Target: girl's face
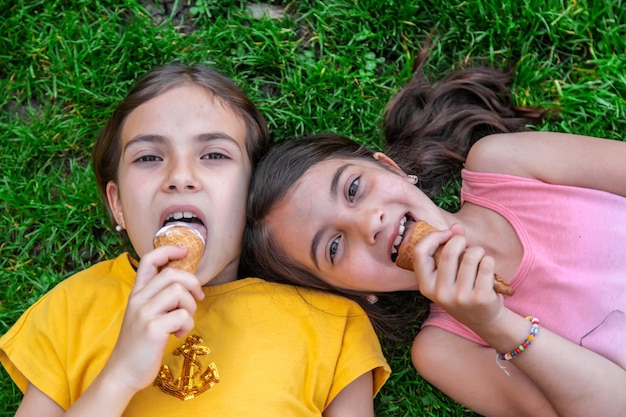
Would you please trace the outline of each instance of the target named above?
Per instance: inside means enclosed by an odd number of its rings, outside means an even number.
[[[446,227],[440,211],[429,198],[408,181],[407,177],[396,168],[390,169],[375,161],[348,159],[330,159],[312,166],[273,209],[266,220],[272,237],[285,253],[318,277],[338,288],[382,292],[418,289],[414,273],[397,267],[393,260],[394,244],[401,231],[401,225],[407,216],[415,220],[426,220],[435,226]]]
[[[223,105],[203,88],[193,84],[185,84],[168,90],[138,107],[129,114],[122,127],[121,136],[122,151],[118,173],[118,182],[108,182],[107,197],[117,222],[126,229],[133,246],[140,257],[152,249],[153,236],[171,218],[185,217],[206,239],[205,251],[196,274],[202,284],[227,282],[236,279],[245,221],[245,205],[251,168],[246,149],[246,129],[244,123],[230,108]]]

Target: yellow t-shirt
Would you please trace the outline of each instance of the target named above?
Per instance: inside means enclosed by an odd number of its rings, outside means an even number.
[[[182,340],[172,336],[165,350],[161,370],[153,385],[135,394],[124,416],[178,416],[190,413],[217,416],[319,416],[341,390],[356,378],[370,370],[374,371],[375,394],[388,378],[390,370],[382,354],[379,343],[367,317],[357,304],[341,297],[268,282],[255,278],[248,278],[221,285],[204,287],[205,299],[200,302],[194,318],[196,327]],[[21,390],[30,382],[66,409],[82,394],[101,371],[113,348],[120,330],[125,308],[135,275],[126,253],[113,260],[102,262],[63,281],[26,311],[10,330],[0,338],[0,360]]]

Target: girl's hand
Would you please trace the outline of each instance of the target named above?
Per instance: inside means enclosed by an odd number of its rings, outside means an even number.
[[[163,246],[144,255],[139,265],[134,286],[130,295],[118,341],[103,372],[113,373],[112,380],[125,385],[129,391],[137,391],[152,383],[160,367],[164,349],[171,334],[182,337],[194,327],[193,316],[196,310],[196,301],[203,299],[204,294],[196,276],[178,269],[166,268],[159,272],[159,268],[172,259],[180,259],[186,255],[186,247]]]
[[[461,229],[456,229],[447,230],[430,233],[414,247],[414,266],[419,285],[420,292],[429,299],[443,308],[457,320],[473,329],[489,325],[502,318],[505,309],[502,296],[496,293],[493,288],[495,267],[493,259],[486,255],[483,248],[470,246]],[[444,245],[436,265],[433,255],[438,247]]]

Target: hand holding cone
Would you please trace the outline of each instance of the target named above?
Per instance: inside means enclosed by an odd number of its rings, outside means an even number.
[[[396,260],[396,265],[404,269],[413,271],[413,248],[420,240],[428,234],[437,230],[426,222],[422,221],[418,221],[408,226],[405,232],[405,236],[398,250],[398,256]],[[513,288],[503,279],[498,275],[494,273],[494,290],[498,293],[509,296],[514,294]],[[434,255],[435,263],[438,263],[442,248],[441,245],[436,251]]]
[[[158,231],[153,240],[153,247],[156,248],[165,245],[185,246],[188,250],[187,254],[183,259],[172,260],[161,268],[169,267],[181,269],[191,273],[195,273],[204,250],[205,243],[203,238],[199,232],[192,228],[181,224],[172,224],[163,227]]]

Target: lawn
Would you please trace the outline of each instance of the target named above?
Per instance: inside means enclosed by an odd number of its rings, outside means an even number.
[[[514,98],[520,104],[559,107],[562,117],[539,128],[623,140],[626,129],[626,2],[619,0],[465,0],[411,1],[345,0],[273,2],[263,5],[232,0],[121,1],[99,0],[0,0],[0,305],[0,333],[4,333],[28,306],[60,281],[91,264],[119,253],[124,247],[111,229],[97,193],[89,159],[94,139],[113,108],[137,77],[157,64],[174,61],[211,63],[238,82],[268,119],[274,142],[326,130],[349,135],[374,148],[381,148],[380,117],[385,103],[410,76],[413,59],[431,32],[434,45],[425,71],[432,78],[465,64],[482,64],[515,69]],[[394,373],[376,400],[377,416],[472,416],[471,412],[458,405],[419,378],[410,363],[407,344],[386,348]],[[0,373],[0,416],[13,415],[22,396],[2,369]],[[458,203],[452,186],[438,201],[451,208]]]

